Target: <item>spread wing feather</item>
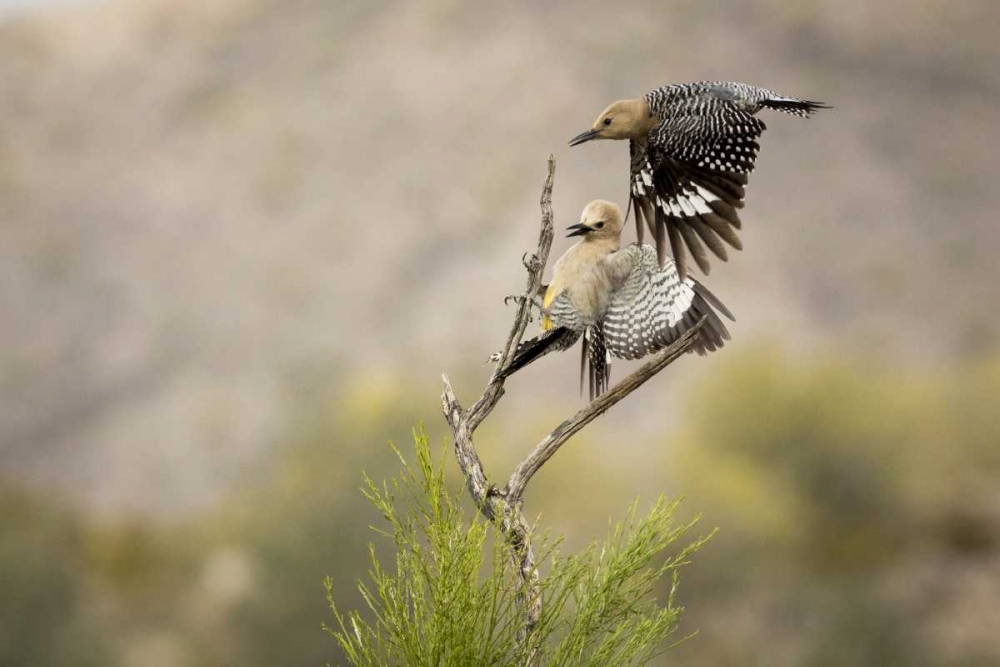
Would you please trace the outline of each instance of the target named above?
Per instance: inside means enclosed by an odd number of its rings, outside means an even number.
[[[661,211],[680,278],[687,276],[687,259],[684,252],[689,252],[702,271],[707,274],[710,267],[705,247],[722,260],[728,257],[723,242],[739,250],[741,244],[734,230],[742,227],[738,212],[743,206],[748,176],[753,170],[760,148],[759,139],[767,125],[754,115],[762,108],[770,108],[806,117],[826,105],[778,95],[772,91],[741,83],[725,82],[700,82],[667,86],[650,92],[646,97],[651,113],[660,120],[646,138],[632,141],[631,160],[631,192],[633,199],[646,201]]]
[[[619,252],[627,253],[630,269],[622,285],[612,295],[609,307],[601,323],[607,348],[613,356],[625,359],[637,359],[656,352],[670,345],[704,316],[708,318],[693,349],[701,354],[720,348],[731,337],[716,310],[732,319],[732,315],[718,299],[702,285],[689,277],[681,280],[674,263],[668,260],[663,268],[659,267],[656,251],[649,245],[632,245]]]

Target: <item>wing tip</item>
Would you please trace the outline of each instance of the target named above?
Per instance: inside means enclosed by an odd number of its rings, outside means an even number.
[[[736,318],[732,313],[719,298],[700,282],[692,278],[693,289],[695,293],[703,299],[713,308],[718,311],[731,321],[735,322]]]

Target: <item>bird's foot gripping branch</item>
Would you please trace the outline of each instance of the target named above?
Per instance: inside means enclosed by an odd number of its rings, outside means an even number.
[[[529,322],[531,306],[542,285],[542,275],[549,256],[553,235],[552,193],[555,165],[554,156],[548,156],[548,171],[541,197],[541,227],[535,252],[525,255],[522,262],[527,270],[527,285],[520,299],[505,346],[495,357],[497,365],[480,397],[468,408],[463,408],[447,376],[443,378],[445,388],[442,398],[443,413],[452,433],[456,458],[466,480],[468,490],[483,516],[494,523],[505,537],[509,551],[508,555],[518,574],[518,601],[524,617],[519,640],[529,648],[526,664],[535,665],[538,661],[536,629],[542,616],[543,603],[535,554],[532,546],[530,525],[524,517],[522,498],[527,485],[536,472],[578,431],[623,399],[695,345],[706,320],[705,316],[641,367],[558,426],[542,439],[520,463],[502,486],[490,481],[473,443],[475,431],[496,406],[504,394],[505,372],[512,361]]]

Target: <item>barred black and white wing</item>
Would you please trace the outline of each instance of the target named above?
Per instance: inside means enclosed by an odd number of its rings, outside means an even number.
[[[705,246],[722,261],[727,260],[726,242],[735,249],[743,249],[735,230],[742,226],[737,210],[743,207],[748,176],[753,171],[760,146],[758,141],[767,126],[753,114],[766,107],[802,116],[826,106],[822,104],[780,96],[772,91],[741,83],[720,82],[667,85],[645,95],[650,111],[660,119],[639,150],[644,160],[636,157],[637,147],[633,146],[632,175],[632,195],[647,218],[653,215],[661,267],[663,263],[665,237],[669,239],[681,279],[687,276],[685,246],[703,272],[708,275],[710,268]]]
[[[586,328],[587,324],[580,315],[566,291],[563,291],[555,296],[548,304],[543,304],[547,311],[547,314],[543,320],[543,325],[547,322],[551,325],[567,328],[577,332],[581,332]]]
[[[612,295],[609,307],[601,323],[606,347],[613,356],[625,359],[637,359],[656,352],[670,345],[706,315],[707,320],[693,349],[701,355],[721,347],[730,335],[716,310],[732,320],[732,315],[721,302],[702,285],[690,277],[681,279],[673,262],[668,259],[663,268],[659,266],[656,251],[649,245],[632,245],[619,252],[626,253],[628,272],[624,282]]]
[[[766,128],[762,121],[730,103],[721,100],[716,104],[691,109],[682,114],[668,113],[651,133],[647,145],[647,166],[640,174],[642,185],[636,190],[650,200],[658,225],[665,225],[674,258],[680,268],[680,275],[686,276],[685,245],[701,270],[707,274],[710,268],[705,246],[724,262],[728,257],[725,244],[741,250],[742,245],[735,230],[742,226],[737,210],[742,208],[749,175],[753,170],[759,149],[758,139]]]

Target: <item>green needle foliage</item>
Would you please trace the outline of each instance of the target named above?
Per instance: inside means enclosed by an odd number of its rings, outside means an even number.
[[[415,464],[410,465],[394,446],[403,466],[400,476],[379,484],[365,474],[363,492],[388,523],[387,530],[374,529],[391,540],[395,553],[394,563],[384,564],[370,544],[371,570],[359,589],[368,611],[341,613],[332,599],[333,582],[328,576],[325,585],[336,624],[325,628],[337,640],[348,663],[360,667],[404,665],[412,667],[479,666],[523,664],[532,649],[538,649],[538,665],[611,667],[645,664],[673,645],[683,608],[675,603],[680,569],[711,535],[702,537],[678,550],[675,546],[698,521],[676,524],[677,501],[658,500],[648,514],[640,517],[634,502],[621,522],[612,527],[606,542],[594,544],[579,554],[564,556],[558,553],[559,542],[546,535],[534,537],[542,569],[542,618],[526,642],[518,639],[524,616],[518,601],[518,578],[502,532],[476,512],[462,508],[463,490],[449,490],[444,480],[443,456],[434,461],[426,434],[415,430]],[[666,591],[665,599],[657,599],[656,591]]]

